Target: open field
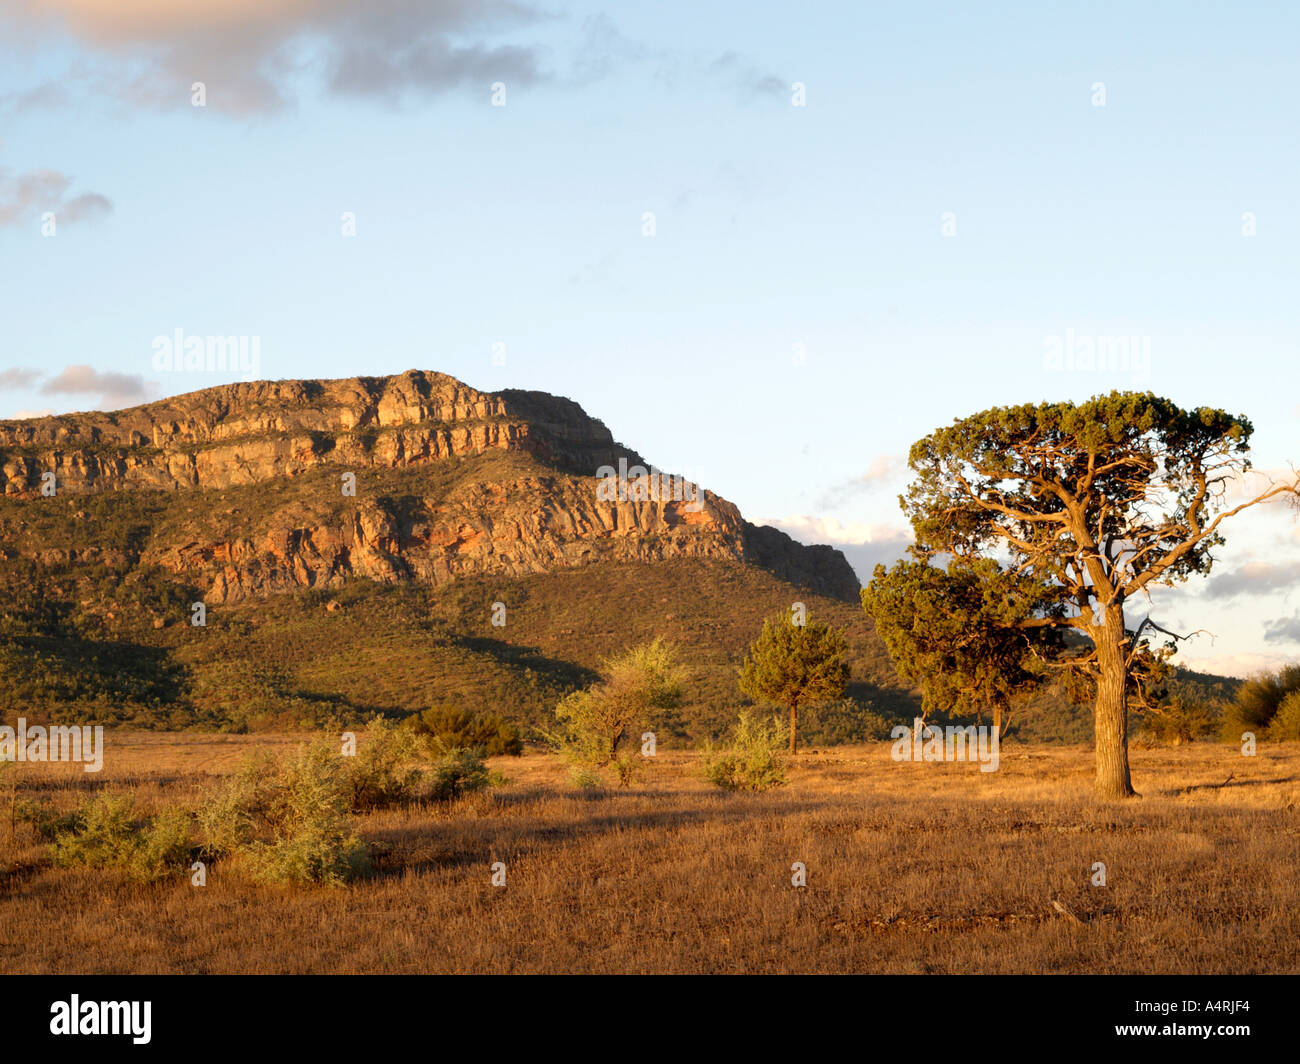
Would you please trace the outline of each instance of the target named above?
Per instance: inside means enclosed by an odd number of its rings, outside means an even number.
[[[1103,806],[1091,798],[1092,756],[1088,748],[1005,746],[999,771],[985,774],[972,764],[895,764],[883,743],[800,753],[785,789],[760,795],[724,795],[697,778],[695,753],[662,750],[639,787],[590,799],[571,790],[556,759],[539,753],[493,761],[510,785],[451,804],[380,811],[358,819],[361,834],[375,852],[375,875],[348,887],[277,889],[231,881],[215,863],[202,889],[183,881],[150,886],[127,883],[111,872],[50,868],[25,827],[0,845],[0,972],[221,973],[280,972],[992,972],[1173,973],[1300,972],[1300,744],[1272,744],[1249,759],[1231,745],[1133,749],[1133,777],[1142,799]],[[133,788],[143,809],[196,803],[204,789],[257,747],[296,745],[296,736],[113,735],[104,771],[95,776],[70,765],[20,765],[22,792],[71,806],[90,788]],[[490,885],[490,864],[507,864],[506,887]],[[791,886],[791,864],[807,865],[807,887]],[[1105,862],[1108,885],[1090,886],[1092,865]]]

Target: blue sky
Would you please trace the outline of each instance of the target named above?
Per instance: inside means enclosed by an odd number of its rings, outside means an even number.
[[[536,5],[445,0],[192,0],[0,0],[0,415],[121,406],[234,378],[153,370],[152,339],[173,332],[261,337],[261,376],[286,379],[441,369],[479,388],[532,387],[572,397],[662,469],[686,471],[757,519],[844,548],[864,576],[905,544],[900,458],[914,440],[956,417],[1008,402],[1082,398],[1115,387],[1149,388],[1185,405],[1218,404],[1255,421],[1256,466],[1283,471],[1300,460],[1297,280],[1300,83],[1293,59],[1300,17],[1289,4],[999,4],[782,4]],[[1276,507],[1236,519],[1214,577],[1176,593],[1156,592],[1155,618],[1216,632],[1183,650],[1185,662],[1234,672],[1300,658],[1300,537],[1293,514]],[[1044,360],[1052,346],[1132,338],[1137,357],[1127,370],[1052,369]],[[191,106],[193,82],[205,83],[206,107]],[[341,235],[342,213],[356,215],[356,237]],[[506,106],[491,105],[496,81],[505,84]]]

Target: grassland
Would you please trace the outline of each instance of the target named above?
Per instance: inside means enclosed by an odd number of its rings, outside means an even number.
[[[356,824],[375,855],[374,875],[341,888],[256,888],[211,867],[207,885],[128,883],[109,872],[51,868],[25,827],[0,850],[0,972],[217,973],[282,972],[934,972],[1227,973],[1300,971],[1300,744],[1266,744],[1250,759],[1231,746],[1206,743],[1133,749],[1133,773],[1141,800],[1099,805],[1091,796],[1091,753],[1084,747],[1008,744],[997,772],[981,773],[975,765],[894,763],[885,743],[802,752],[784,789],[759,795],[724,795],[698,779],[697,754],[662,751],[640,786],[591,799],[571,790],[556,759],[539,751],[493,762],[511,783],[449,805],[412,806],[371,813]],[[293,748],[299,737],[153,733],[111,735],[106,767],[98,776],[67,765],[22,765],[21,792],[70,808],[95,788],[132,789],[143,809],[189,804],[256,748]],[[490,865],[506,863],[507,886],[492,887]],[[807,887],[791,886],[791,864],[806,864]],[[1095,862],[1106,863],[1107,886],[1090,886]]]

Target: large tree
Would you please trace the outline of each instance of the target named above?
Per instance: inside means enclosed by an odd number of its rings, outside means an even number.
[[[751,646],[740,671],[739,684],[742,692],[757,702],[768,702],[787,707],[789,716],[789,752],[795,754],[797,746],[797,719],[799,706],[836,699],[844,694],[851,671],[846,660],[847,640],[842,630],[808,619],[799,624],[786,615],[765,621],[762,632]]]
[[[1088,638],[1089,649],[1060,663],[1085,674],[1093,688],[1097,794],[1108,799],[1133,795],[1127,750],[1128,706],[1136,667],[1152,655],[1143,633],[1126,627],[1125,605],[1160,585],[1171,586],[1210,569],[1223,520],[1267,500],[1300,493],[1300,480],[1271,483],[1261,491],[1230,501],[1230,492],[1243,490],[1252,427],[1248,419],[1211,408],[1184,409],[1152,394],[1112,392],[1080,404],[1052,403],[995,408],[955,422],[914,444],[908,460],[916,476],[901,502],[913,525],[917,558],[971,562],[980,557],[1002,556],[1011,572],[1052,590],[1052,602],[1019,618],[1020,628],[1072,629]]]

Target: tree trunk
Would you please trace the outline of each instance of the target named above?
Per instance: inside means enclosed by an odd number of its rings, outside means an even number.
[[[797,704],[791,704],[789,711],[789,720],[790,724],[789,737],[789,753],[792,755],[796,753],[797,741]]]
[[[1106,611],[1106,625],[1093,630],[1092,635],[1097,648],[1099,671],[1095,707],[1095,749],[1096,763],[1095,792],[1099,799],[1119,799],[1136,795],[1131,783],[1127,744],[1127,645],[1121,607],[1112,607]]]

